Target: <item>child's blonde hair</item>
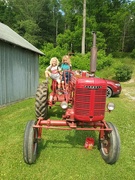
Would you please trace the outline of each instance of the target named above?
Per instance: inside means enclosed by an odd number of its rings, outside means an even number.
[[[59,65],[59,61],[56,57],[52,57],[54,58],[51,58],[50,63],[51,66],[52,64],[52,63],[55,59],[57,67]]]
[[[67,60],[67,62],[70,66],[71,63],[70,58],[68,55],[64,55],[62,59],[62,63],[64,63],[64,60]]]

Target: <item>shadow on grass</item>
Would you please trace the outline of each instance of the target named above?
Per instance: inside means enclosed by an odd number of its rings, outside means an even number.
[[[87,137],[91,137],[94,138],[94,147],[96,148],[98,144],[98,140],[97,135],[95,131],[81,131],[73,130],[74,132],[74,134],[70,135],[70,132],[69,134],[65,136],[65,140],[61,140],[61,138],[59,141],[57,137],[54,137],[54,140],[46,140],[42,139],[39,144],[38,155],[39,158],[41,151],[45,150],[46,148],[49,149],[62,149],[62,148],[66,149],[75,148],[80,149],[84,149],[84,147],[85,141]]]
[[[113,95],[112,98],[119,98],[120,96],[120,94],[116,95]]]
[[[61,108],[59,103],[55,103],[57,104],[55,105],[50,109],[48,109],[48,113],[47,117],[51,119],[51,118],[55,119],[53,118],[58,119],[62,119],[62,115],[65,114],[65,111]]]

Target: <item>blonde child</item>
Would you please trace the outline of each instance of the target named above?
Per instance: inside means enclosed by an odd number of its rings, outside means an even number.
[[[68,55],[64,55],[66,56],[63,56],[62,60],[61,69],[62,71],[67,71],[65,73],[63,72],[62,77],[62,87],[64,90],[64,83],[66,80],[66,83],[68,83],[70,79],[71,75],[69,71],[67,70],[71,70],[72,69],[71,60],[70,62],[70,57]]]
[[[58,89],[60,89],[60,81],[61,83],[60,77],[60,73],[59,75],[60,68],[58,67],[59,63],[58,59],[56,57],[52,57],[54,58],[51,58],[50,63],[50,65],[46,68],[45,73],[47,83],[48,81],[49,76],[50,78],[56,80],[58,83]]]

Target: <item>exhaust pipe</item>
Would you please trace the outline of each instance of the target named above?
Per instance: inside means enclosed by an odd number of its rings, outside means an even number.
[[[91,76],[95,76],[96,68],[97,57],[97,53],[96,40],[96,34],[97,33],[93,32],[93,45],[91,49],[91,57],[90,70],[90,74]]]

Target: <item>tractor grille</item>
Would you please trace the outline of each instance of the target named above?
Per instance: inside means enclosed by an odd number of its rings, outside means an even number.
[[[90,121],[91,118],[94,121],[102,120],[104,116],[105,109],[106,97],[106,87],[104,87],[97,89],[89,89],[84,87],[80,88],[76,88],[75,98],[74,101],[75,102],[74,105],[75,114],[77,119],[80,120],[86,121]]]

